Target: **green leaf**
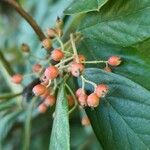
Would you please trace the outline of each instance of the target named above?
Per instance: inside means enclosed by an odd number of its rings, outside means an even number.
[[[16,121],[18,117],[18,116],[21,112],[22,111],[18,110],[14,112],[12,112],[10,113],[1,118],[0,119],[0,144],[2,142],[7,135],[9,131]]]
[[[35,102],[37,99],[38,98],[33,98],[31,101],[31,102],[26,112],[26,117],[24,127],[24,135],[23,146],[23,150],[28,150],[29,148],[30,143],[31,129],[31,123],[32,115],[33,107],[35,103]]]
[[[149,26],[150,22],[150,17],[146,17],[150,14],[150,1],[148,0],[141,0],[143,1],[137,0],[125,0],[127,1],[121,0],[120,1],[114,0],[110,0],[105,6],[101,8],[100,12],[98,12],[88,13],[84,19],[83,20],[79,28],[79,31],[83,33],[86,37],[97,40],[100,42],[106,42],[112,44],[123,46],[129,46],[141,42],[150,38],[150,30]]]
[[[68,107],[66,97],[64,83],[63,83],[60,88],[58,92],[56,107],[55,112],[55,116],[53,124],[51,136],[50,141],[50,145],[49,150],[69,150],[70,148],[70,135],[69,128],[68,111]]]
[[[96,84],[103,83],[109,85],[109,92],[105,98],[101,98],[101,103],[97,108],[91,109],[86,107],[86,111],[90,119],[95,133],[101,144],[104,149],[109,150],[128,150],[132,149],[141,150],[146,150],[150,149],[150,92],[145,89],[137,84],[128,79],[118,75],[111,73],[107,73],[99,69],[91,69],[86,70],[84,74],[85,78],[96,83]],[[91,87],[86,85],[86,89],[91,91]]]
[[[84,13],[92,11],[99,11],[99,9],[109,0],[74,0],[65,11],[65,14],[73,14],[80,13]]]
[[[143,42],[134,47],[125,47],[115,46],[107,43],[99,42],[99,40],[97,39],[84,39],[80,44],[78,47],[78,52],[85,55],[86,59],[89,60],[107,60],[110,56],[115,55],[117,55],[121,57],[122,58],[122,62],[121,65],[114,68],[112,70],[114,73],[119,74],[128,78],[141,85],[149,90],[150,90],[150,65],[150,59],[149,52],[150,42]],[[95,65],[95,64],[91,66],[94,67],[100,68],[100,66],[99,64]],[[104,66],[101,66],[101,68],[104,68]]]

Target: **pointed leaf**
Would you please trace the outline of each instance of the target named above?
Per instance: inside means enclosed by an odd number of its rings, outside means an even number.
[[[69,150],[70,148],[70,135],[69,128],[68,111],[68,107],[66,97],[64,84],[63,83],[60,87],[59,91],[58,91],[56,107],[55,111],[55,115],[53,124],[51,136],[50,141],[50,145],[49,150]]]
[[[89,38],[98,40],[100,42],[106,42],[112,44],[123,46],[129,46],[141,42],[150,38],[150,30],[149,26],[150,22],[150,17],[146,17],[150,14],[150,1],[148,0],[141,0],[143,1],[137,0],[125,0],[127,1],[121,0],[119,1],[115,0],[111,0],[98,12],[92,13],[88,13],[82,22],[79,29],[85,36]]]
[[[99,9],[109,0],[74,0],[65,11],[65,14],[71,14],[80,13],[84,13],[92,11],[99,11]]]

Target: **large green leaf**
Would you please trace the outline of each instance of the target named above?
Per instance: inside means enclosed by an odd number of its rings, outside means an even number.
[[[134,149],[139,150],[146,150],[150,149],[150,92],[128,79],[118,75],[111,73],[107,73],[99,69],[87,69],[85,72],[84,77],[87,79],[97,83],[97,84],[102,83],[109,85],[109,92],[106,97],[101,99],[101,103],[98,107],[94,109],[86,108],[86,111],[91,121],[94,130],[100,142],[105,150],[130,150]],[[91,90],[91,86],[86,86],[86,90]]]
[[[99,59],[107,60],[110,56],[115,55],[121,56],[122,60],[122,64],[120,66],[113,68],[113,72],[124,76],[128,78],[141,85],[149,90],[150,90],[150,65],[150,58],[148,52],[149,52],[150,42],[148,41],[143,43],[143,42],[138,45],[135,47],[121,47],[112,45],[107,43],[99,42],[99,40],[98,39],[94,40],[90,39],[84,39],[80,44],[78,47],[78,52],[83,54],[86,56],[87,60],[101,60]],[[100,65],[92,65],[92,67],[96,67],[100,68]]]
[[[64,83],[63,83],[60,88],[58,92],[56,107],[55,112],[55,116],[53,124],[51,136],[50,141],[50,145],[49,150],[69,150],[70,148],[70,135],[69,128],[68,111],[68,107],[66,97]]]
[[[110,0],[105,6],[101,8],[100,12],[98,12],[88,13],[82,22],[79,29],[85,36],[90,38],[93,39],[99,40],[99,42],[105,42],[117,45],[126,46],[128,46],[141,42],[150,38],[150,30],[149,26],[150,22],[150,17],[148,17],[150,13],[150,1],[148,0],[125,0],[127,1],[121,0],[120,1],[114,0]]]
[[[65,14],[70,14],[81,13],[85,13],[91,11],[99,11],[99,9],[109,0],[74,0],[65,11]]]

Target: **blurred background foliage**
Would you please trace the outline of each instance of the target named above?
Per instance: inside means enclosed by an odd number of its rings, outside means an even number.
[[[16,102],[16,98],[4,101],[0,100],[0,150],[14,150],[27,149],[28,145],[25,144],[30,140],[28,134],[31,130],[31,134],[30,149],[33,150],[47,150],[49,146],[49,142],[51,129],[52,125],[52,110],[50,110],[45,114],[39,114],[36,109],[32,111],[31,103],[24,110],[20,107],[21,105],[22,97],[18,97]],[[14,10],[2,1],[0,1],[0,51],[10,63],[13,70],[20,73],[26,74],[31,72],[32,64],[38,62],[40,59],[36,59],[30,55],[26,55],[21,52],[20,46],[22,43],[26,43],[30,46],[32,55],[42,58],[46,55],[45,51],[41,49],[41,45],[36,35],[33,30],[24,19],[19,16]],[[67,36],[70,31],[74,31],[75,26],[79,24],[76,22],[72,22],[73,18],[67,16],[63,16],[63,12],[66,7],[73,1],[69,0],[44,0],[40,1],[36,0],[19,0],[19,2],[31,16],[35,19],[44,32],[49,27],[53,27],[54,24],[57,17],[58,16],[64,19],[64,28]],[[91,128],[92,127],[83,127],[80,121],[83,114],[79,114],[79,111],[77,111],[70,117],[71,137],[71,150],[97,150],[101,149],[101,148]],[[10,77],[6,69],[0,63],[0,95],[12,92],[16,93],[22,90],[24,86],[31,82],[33,79],[32,77],[25,80],[22,86],[16,86],[10,82]],[[73,16],[75,17],[79,17],[78,21],[83,17],[81,16]],[[32,120],[30,123],[30,119]]]

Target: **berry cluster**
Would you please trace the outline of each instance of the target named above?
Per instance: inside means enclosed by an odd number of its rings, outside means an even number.
[[[87,106],[92,107],[93,107],[93,108],[98,106],[101,98],[104,97],[105,97],[106,93],[107,95],[108,89],[109,89],[107,85],[103,84],[98,84],[100,85],[96,85],[95,88],[94,92],[89,95],[87,95],[85,90],[83,88],[79,88],[76,92],[76,96],[78,99],[79,104],[83,107]],[[82,79],[84,79],[83,76]]]
[[[73,34],[70,35],[70,37],[69,41],[64,44],[61,40],[61,37],[63,33],[61,29],[62,23],[62,21],[59,17],[56,22],[56,24],[55,28],[49,28],[47,31],[47,38],[42,41],[42,45],[48,52],[48,57],[44,60],[48,62],[46,66],[44,66],[38,63],[34,64],[32,68],[33,73],[32,76],[34,74],[38,75],[41,81],[41,83],[37,85],[34,86],[32,90],[35,96],[39,97],[42,99],[42,103],[38,106],[39,111],[43,113],[46,111],[49,106],[53,106],[55,104],[56,100],[56,89],[57,89],[59,85],[65,77],[71,75],[74,77],[80,77],[82,81],[82,88],[79,88],[74,95],[70,95],[71,93],[67,95],[68,103],[69,106],[74,108],[75,105],[76,107],[76,100],[77,98],[79,104],[83,107],[87,106],[93,108],[98,106],[102,97],[104,97],[108,92],[109,88],[107,85],[103,84],[96,85],[95,83],[84,78],[83,74],[82,74],[87,64],[91,63],[93,64],[102,63],[103,63],[107,66],[103,69],[108,72],[112,72],[110,66],[118,66],[121,62],[121,61],[120,57],[116,56],[112,56],[106,61],[101,60],[95,61],[87,61],[84,55],[80,54],[78,54],[75,43],[76,39],[78,37],[77,35],[75,39]],[[12,82],[18,84],[22,82],[24,76],[20,74],[15,74],[17,75],[12,76]],[[89,95],[87,95],[87,93],[85,89],[85,83],[88,83],[94,86],[94,92]],[[52,43],[53,45],[52,39],[55,39],[60,45],[61,46],[54,49],[52,47]],[[22,47],[24,52],[30,52],[29,47],[25,44],[23,44]],[[51,63],[52,61],[56,63],[55,64]]]

